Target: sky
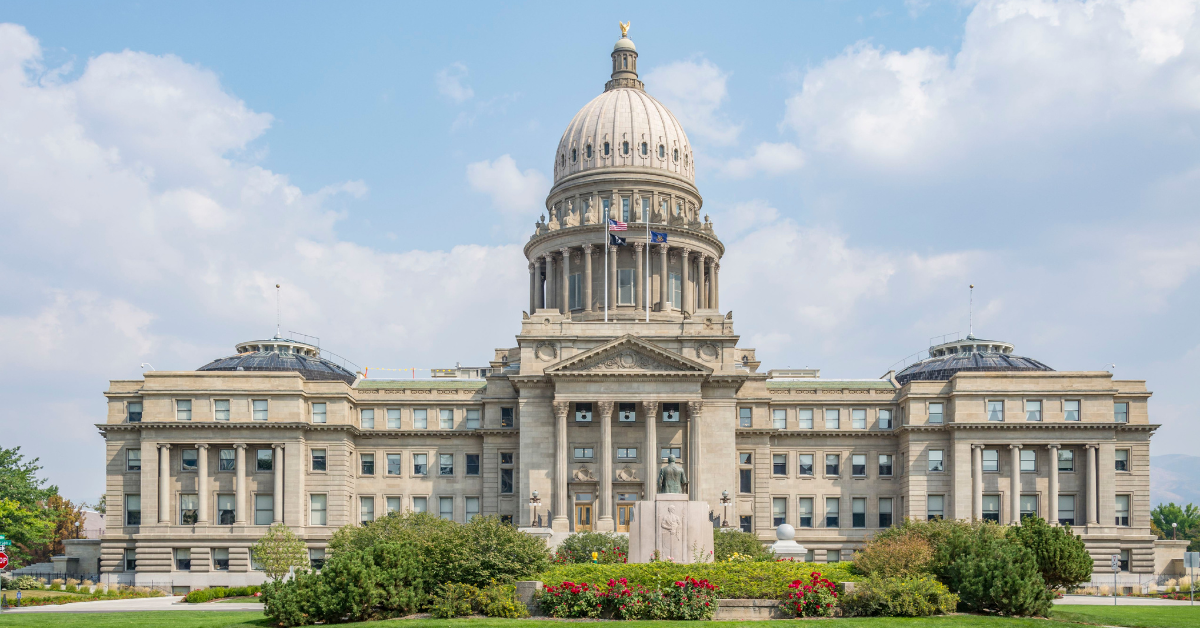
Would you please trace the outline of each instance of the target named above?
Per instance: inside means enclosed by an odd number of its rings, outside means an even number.
[[[703,203],[727,249],[722,262],[722,306],[732,310],[742,346],[755,347],[764,368],[814,367],[825,377],[878,378],[940,337],[970,330],[969,284],[974,284],[973,330],[1061,370],[1112,370],[1117,378],[1149,381],[1154,454],[1195,453],[1200,438],[1192,423],[1200,402],[1192,392],[1200,370],[1200,210],[1200,0],[1093,1],[847,2],[794,3],[420,3],[0,3],[0,347],[0,444],[40,458],[48,478],[73,500],[95,502],[103,490],[102,423],[108,380],[138,378],[144,369],[190,370],[233,352],[233,344],[274,334],[278,283],[283,330],[308,334],[360,366],[391,368],[486,364],[494,348],[512,346],[529,286],[522,248],[544,208],[556,143],[574,113],[603,89],[620,21],[629,21],[647,91],[672,109],[690,136]]]

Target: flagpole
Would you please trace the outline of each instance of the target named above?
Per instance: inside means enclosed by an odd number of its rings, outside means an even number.
[[[650,240],[649,217],[648,212],[644,212],[643,219],[646,224],[646,242],[645,251],[646,249],[645,268],[644,295],[646,310],[646,322],[650,323],[650,301],[649,297],[650,289],[649,284],[650,278],[650,274],[649,270],[650,266]]]
[[[604,274],[604,302],[605,322],[608,323],[608,295],[609,291],[608,286],[608,269],[609,265],[608,261],[609,241],[609,217],[607,212],[604,213],[605,228],[604,251],[605,251]]]

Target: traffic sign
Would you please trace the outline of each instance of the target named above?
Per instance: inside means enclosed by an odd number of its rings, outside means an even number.
[[[8,556],[4,553],[0,551],[0,569],[5,569],[8,565],[9,561]]]
[[[0,547],[13,545],[11,540],[4,539],[0,539]]]
[[[1114,571],[1120,571],[1120,555],[1111,555],[1111,566]]]
[[[1200,568],[1200,552],[1185,552],[1184,561],[1186,568]]]

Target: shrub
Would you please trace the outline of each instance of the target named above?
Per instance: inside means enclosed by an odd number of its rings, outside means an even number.
[[[465,584],[446,583],[440,586],[437,593],[431,601],[429,611],[434,618],[444,619],[469,615],[473,614],[480,591],[477,587]]]
[[[732,557],[735,560],[760,560],[765,561],[774,559],[774,555],[754,534],[736,530],[717,530],[714,535],[714,561],[719,562],[729,561]]]
[[[1070,526],[1051,526],[1039,517],[1025,517],[1020,525],[1008,528],[1007,535],[1009,539],[1018,542],[1032,552],[1037,562],[1039,571],[1047,587],[1056,590],[1070,587],[1091,580],[1094,561],[1080,537],[1073,535]]]
[[[845,615],[854,616],[920,617],[955,612],[959,598],[934,577],[927,575],[902,577],[872,577],[856,585],[853,592],[842,597],[841,605]]]
[[[596,559],[600,564],[625,563],[628,552],[628,537],[611,533],[582,532],[573,534],[564,539],[556,549],[553,563],[559,564],[568,564],[589,563],[593,561],[592,554],[596,553]]]
[[[820,573],[814,571],[810,574],[808,583],[799,578],[788,585],[790,590],[786,600],[780,603],[780,608],[786,613],[795,617],[817,617],[832,616],[838,601],[837,599],[836,584],[827,579],[822,577]]]
[[[27,575],[23,575],[12,579],[7,585],[6,588],[21,590],[26,590],[41,589],[44,585],[38,581],[38,579],[32,576]]]
[[[564,580],[561,584],[545,586],[537,595],[538,604],[542,611],[551,617],[564,618],[599,618],[603,609],[602,597],[603,592],[599,587],[586,583],[577,583]]]
[[[1052,604],[1053,596],[1038,571],[1038,565],[1033,553],[1022,545],[995,534],[994,525],[982,525],[959,530],[936,552],[947,557],[939,567],[943,571],[939,579],[960,597],[959,610],[978,612],[995,612],[1008,615],[1047,615]]]
[[[835,582],[859,580],[859,576],[853,575],[845,564],[818,564],[786,561],[782,562],[759,562],[739,563],[735,562],[684,564],[662,562],[616,565],[598,565],[588,564],[556,566],[536,578],[545,582],[590,582],[601,583],[625,578],[630,587],[642,586],[648,589],[662,589],[687,577],[706,580],[720,588],[722,597],[738,599],[783,599],[787,597],[789,583],[797,579],[807,578],[812,571],[822,572],[825,577]]]
[[[872,540],[861,550],[854,554],[854,567],[864,574],[885,578],[890,577],[912,576],[926,572],[933,558],[934,551],[928,540],[922,535],[909,531],[898,535],[882,536]]]
[[[221,598],[253,596],[261,591],[261,587],[257,586],[244,586],[242,587],[213,587],[209,588],[192,590],[185,596],[184,601],[188,603],[201,603]]]
[[[500,618],[523,618],[531,616],[528,609],[517,597],[515,584],[505,584],[495,583],[484,588],[479,591],[477,611],[489,617]]]
[[[717,607],[717,587],[705,580],[686,578],[661,588],[631,586],[623,579],[609,581],[607,587],[586,583],[564,582],[546,587],[538,595],[539,607],[550,616],[562,618],[597,618],[604,614],[620,619],[699,620],[711,619]]]

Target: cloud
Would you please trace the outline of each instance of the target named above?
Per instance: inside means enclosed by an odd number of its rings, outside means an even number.
[[[727,96],[726,84],[729,74],[723,72],[713,63],[705,59],[694,61],[680,61],[655,68],[645,76],[646,90],[663,102],[681,122],[688,133],[693,134],[719,145],[734,144],[741,130],[741,126],[729,122],[719,108]]]
[[[439,71],[435,76],[435,82],[439,93],[454,102],[460,104],[470,99],[474,96],[473,88],[464,83],[468,73],[468,69],[462,62],[456,62]]]
[[[468,182],[472,189],[490,196],[495,207],[506,213],[529,216],[541,206],[549,189],[549,181],[545,175],[535,169],[528,169],[521,173],[511,155],[505,154],[492,161],[486,160],[468,164],[466,173]]]
[[[773,176],[795,171],[803,167],[805,162],[805,157],[802,151],[793,144],[786,142],[777,144],[764,142],[758,145],[752,154],[744,158],[735,158],[728,161],[722,166],[722,171],[725,175],[735,179],[743,179],[748,178],[759,172]]]

